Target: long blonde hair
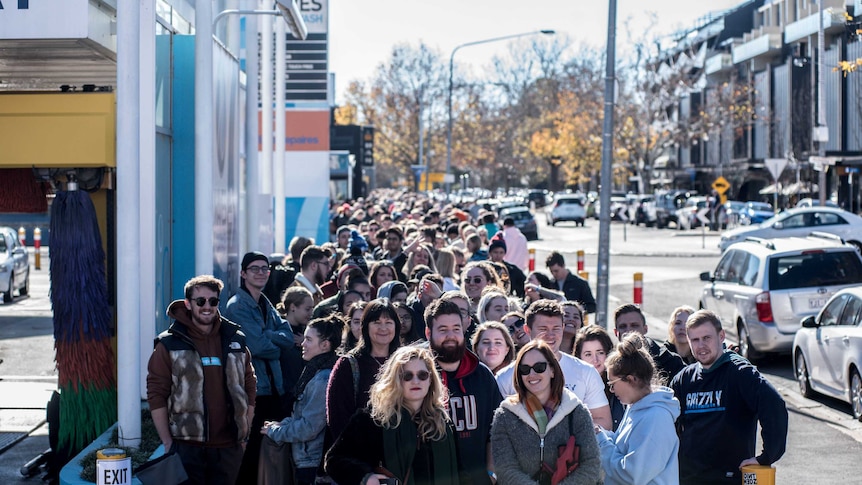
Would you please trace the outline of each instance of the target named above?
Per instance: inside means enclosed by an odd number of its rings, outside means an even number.
[[[376,424],[386,429],[396,429],[401,423],[404,405],[402,372],[406,364],[417,359],[424,362],[430,375],[429,389],[415,418],[419,436],[425,441],[439,441],[447,436],[448,416],[445,408],[447,393],[443,387],[441,379],[435,367],[432,352],[428,349],[411,346],[405,346],[397,349],[389,358],[380,370],[376,382],[370,389],[370,416]]]

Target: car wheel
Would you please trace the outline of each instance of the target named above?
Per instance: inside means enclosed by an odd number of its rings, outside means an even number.
[[[19,295],[21,296],[25,296],[29,294],[29,282],[30,284],[29,275],[29,269],[28,272],[25,278],[24,286],[19,289]]]
[[[751,343],[747,330],[744,324],[740,324],[738,329],[739,341],[739,353],[750,362],[754,363],[757,360],[762,356],[754,347]]]
[[[3,302],[6,303],[11,303],[13,300],[12,294],[14,286],[13,287],[14,282],[13,275],[10,275],[7,292],[6,290],[3,295]]]
[[[850,395],[853,414],[855,419],[862,421],[862,377],[860,377],[859,371],[855,367],[851,370],[850,389]]]
[[[805,358],[800,348],[796,350],[795,371],[800,393],[803,397],[810,398],[812,394],[812,390],[810,384],[809,375]]]

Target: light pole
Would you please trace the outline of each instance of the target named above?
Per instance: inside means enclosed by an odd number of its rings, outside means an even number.
[[[449,62],[448,99],[448,115],[447,138],[447,152],[445,177],[445,190],[448,195],[451,191],[451,185],[449,179],[451,168],[452,134],[453,126],[452,107],[454,57],[457,51],[466,47],[535,35],[551,35],[556,34],[554,30],[545,29],[536,31],[491,38],[457,45],[451,52]]]

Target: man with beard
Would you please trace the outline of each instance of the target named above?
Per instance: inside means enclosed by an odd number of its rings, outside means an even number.
[[[250,425],[255,408],[256,382],[250,354],[239,326],[221,317],[218,310],[219,296],[224,284],[210,275],[194,277],[185,284],[185,299],[172,302],[166,313],[174,320],[168,330],[159,335],[148,364],[147,397],[155,427],[166,451],[175,448],[183,463],[191,483],[212,484],[233,484],[237,478],[245,444],[251,434],[258,434]]]
[[[302,286],[309,290],[312,294],[314,305],[319,304],[324,298],[320,287],[326,280],[331,268],[330,254],[319,246],[315,245],[311,245],[304,249],[300,258],[301,271],[296,277],[291,286]]]
[[[455,429],[460,462],[473,485],[491,484],[494,471],[490,451],[490,434],[493,415],[502,398],[493,375],[485,365],[480,363],[476,355],[467,350],[460,308],[453,302],[439,299],[432,302],[425,310],[426,334],[430,347],[435,353],[442,380],[449,393],[448,410]]]

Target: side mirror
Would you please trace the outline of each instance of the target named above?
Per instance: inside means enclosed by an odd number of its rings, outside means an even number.
[[[779,230],[783,229],[783,222],[779,221],[777,222],[775,222],[772,227],[777,230]]]
[[[705,272],[701,272],[699,276],[701,281],[712,282],[713,280],[709,271]]]
[[[820,326],[816,323],[816,321],[815,316],[809,316],[805,318],[804,318],[801,323],[803,328],[816,328]]]

